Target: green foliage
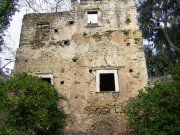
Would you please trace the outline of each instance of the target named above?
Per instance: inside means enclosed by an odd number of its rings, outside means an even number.
[[[149,76],[158,76],[166,74],[169,70],[169,68],[173,67],[179,60],[180,62],[180,53],[170,45],[168,38],[166,38],[165,33],[169,36],[169,38],[174,45],[179,48],[180,48],[180,43],[179,45],[180,39],[180,7],[179,9],[180,1],[178,0],[137,0],[138,2],[137,7],[138,5],[138,16],[139,14],[138,20],[140,24],[140,28],[142,31],[144,39],[146,39],[150,43],[146,46],[145,51]],[[160,27],[163,29],[158,29],[158,27]]]
[[[9,20],[10,22],[11,18],[15,11],[17,11],[17,8],[16,8],[18,0],[0,0],[0,30],[5,29],[9,24]]]
[[[178,64],[172,69],[171,73],[173,76],[174,81],[180,81],[180,64]]]
[[[36,77],[32,76],[23,73],[21,74],[16,74],[13,78],[8,80],[4,82],[0,82],[0,109],[0,134],[3,135],[50,135],[63,134],[63,128],[65,124],[65,120],[66,116],[64,112],[58,109],[57,105],[59,101],[64,99],[57,91],[54,87],[47,83]]]
[[[128,104],[124,109],[125,114],[127,115],[130,126],[130,128],[131,134],[138,135],[178,135],[180,131],[180,77],[180,65],[174,68],[176,69],[173,72],[173,81],[164,83],[158,83],[153,87],[149,87],[142,91],[140,91],[138,96],[130,100]]]
[[[3,34],[4,30],[6,30],[9,25],[12,18],[11,18],[17,10],[17,6],[18,0],[0,0],[0,48],[3,43]],[[1,52],[1,47],[0,50]]]

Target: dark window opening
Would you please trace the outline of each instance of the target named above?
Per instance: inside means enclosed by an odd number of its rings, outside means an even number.
[[[100,74],[100,91],[115,91],[115,81],[114,74],[112,73],[102,73],[104,74]]]
[[[42,80],[50,84],[51,84],[51,78],[41,78],[41,80]]]

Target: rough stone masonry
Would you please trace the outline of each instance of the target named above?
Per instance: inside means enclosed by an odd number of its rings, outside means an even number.
[[[122,111],[122,107],[126,104],[129,99],[137,94],[139,90],[146,86],[148,81],[146,65],[142,40],[142,35],[137,23],[135,1],[133,0],[82,0],[79,2],[75,0],[71,0],[72,10],[63,12],[54,13],[32,14],[28,14],[24,16],[20,41],[20,46],[17,52],[17,60],[15,66],[15,71],[26,72],[38,76],[56,87],[60,93],[67,97],[68,100],[59,106],[63,108],[68,115],[67,125],[66,126],[65,131],[67,135],[124,135],[128,134],[128,126],[126,118]]]

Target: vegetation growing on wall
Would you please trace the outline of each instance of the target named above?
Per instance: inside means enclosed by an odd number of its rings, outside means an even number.
[[[22,74],[17,74],[12,78],[3,82],[0,82],[0,120],[0,134],[3,135],[50,135],[63,134],[63,128],[65,124],[65,120],[66,116],[64,112],[58,108],[58,102],[64,99],[64,96],[59,95],[57,91],[54,87],[47,83],[36,77],[21,73]]]

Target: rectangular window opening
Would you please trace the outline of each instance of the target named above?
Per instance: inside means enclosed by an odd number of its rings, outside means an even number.
[[[36,37],[40,39],[41,40],[42,40],[47,37],[49,36],[50,30],[50,24],[45,22],[43,23],[38,23],[36,26]]]
[[[39,29],[43,31],[49,31],[50,30],[50,26],[49,23],[39,23],[41,24],[37,24],[37,29]]]
[[[51,84],[51,78],[41,78],[41,80],[42,80],[50,84]]]
[[[34,74],[42,80],[52,85],[54,85],[53,79],[54,81],[54,79],[52,74],[40,73],[38,73]]]
[[[103,73],[101,74],[100,75],[100,91],[115,91],[115,83],[114,74],[112,73]]]
[[[97,92],[119,92],[119,84],[118,79],[117,70],[97,70],[96,73],[96,86]]]
[[[89,11],[87,12],[88,24],[98,24],[98,11]]]

